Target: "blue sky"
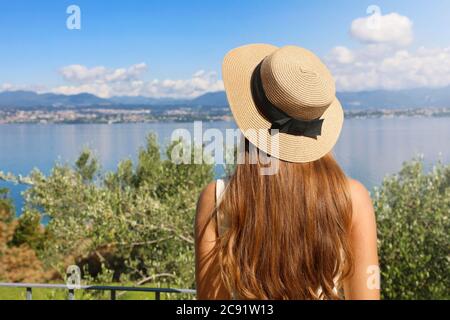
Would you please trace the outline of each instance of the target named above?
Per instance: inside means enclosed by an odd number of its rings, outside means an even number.
[[[445,49],[450,47],[450,1],[364,1],[360,0],[328,1],[236,1],[198,1],[146,1],[142,0],[114,1],[52,1],[0,0],[0,90],[25,88],[66,93],[89,91],[103,96],[130,94],[162,96],[191,96],[220,88],[220,68],[223,55],[234,47],[248,43],[261,42],[279,45],[293,44],[305,47],[315,52],[327,62],[337,78],[338,88],[348,91],[379,88],[392,89],[419,86],[440,86],[450,84],[445,74],[439,75],[439,81],[432,79],[427,70],[442,69],[431,63],[434,55],[444,55],[439,63],[450,66],[450,53]],[[406,18],[411,24],[403,25],[404,33],[393,39],[386,39],[355,30],[351,31],[351,23],[358,18],[367,18],[366,8],[372,4],[379,6],[382,16],[394,13],[398,14],[385,22],[395,26]],[[73,3],[81,8],[81,30],[67,30],[66,25],[66,8]],[[395,82],[390,80],[392,71],[417,68],[417,75],[402,74]],[[377,66],[376,70],[368,65],[356,73],[352,69],[368,59]],[[413,38],[402,45],[396,44],[407,32]],[[376,50],[382,50],[382,59],[373,55]],[[110,75],[126,72],[120,79]],[[408,64],[402,63],[406,51]],[[373,72],[372,78],[362,78]],[[361,81],[368,85],[358,86]]]

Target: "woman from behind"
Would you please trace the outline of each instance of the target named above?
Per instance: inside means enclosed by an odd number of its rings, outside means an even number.
[[[332,156],[331,151],[337,140],[343,123],[343,111],[335,95],[334,82],[329,72],[316,56],[306,49],[290,46],[279,48],[270,45],[256,44],[238,48],[228,52],[223,65],[223,76],[228,99],[237,124],[246,138],[243,159],[229,179],[213,182],[204,189],[198,203],[195,229],[196,237],[196,276],[198,299],[379,299],[379,278],[375,219],[372,204],[367,190],[358,182],[347,177]],[[269,154],[277,170],[267,172],[267,164],[260,161],[260,154]]]

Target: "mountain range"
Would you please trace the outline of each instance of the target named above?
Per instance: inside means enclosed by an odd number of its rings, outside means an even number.
[[[92,94],[84,93],[73,95],[68,95],[48,93],[39,94],[31,91],[4,91],[0,93],[0,108],[39,108],[86,107],[151,107],[149,108],[164,107],[186,106],[193,107],[225,107],[228,105],[225,93],[224,91],[213,92],[207,93],[193,99],[154,98],[139,96],[134,97],[126,96],[118,96],[107,99],[101,98]],[[361,109],[397,109],[412,108],[435,107],[450,107],[450,86],[442,88],[425,88],[391,91],[384,90],[353,92],[338,92],[337,96],[344,108],[348,110]]]

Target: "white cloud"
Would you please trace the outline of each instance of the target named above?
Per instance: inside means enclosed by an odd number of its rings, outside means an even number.
[[[325,60],[332,72],[336,81],[337,89],[341,91],[355,91],[381,89],[393,90],[420,87],[441,87],[450,85],[450,47],[429,49],[424,47],[415,50],[397,49],[375,46],[365,46],[357,50],[351,51],[354,59],[352,63],[345,63],[339,60],[339,54],[336,54],[336,50],[332,50]]]
[[[106,84],[99,84],[88,84],[74,85],[70,86],[70,85],[59,86],[52,89],[51,90],[52,93],[71,95],[82,93],[90,93],[98,96],[103,98],[107,98],[111,96],[111,87]]]
[[[185,79],[155,79],[148,81],[143,81],[142,76],[147,69],[146,63],[139,63],[126,68],[109,69],[102,66],[98,66],[90,68],[82,65],[72,65],[61,68],[60,72],[63,77],[69,84],[53,88],[51,91],[55,93],[70,94],[75,94],[85,92],[94,94],[104,98],[123,95],[130,96],[135,96],[140,95],[152,97],[191,98],[207,92],[214,91],[223,90],[223,82],[218,79],[217,73],[201,70],[194,73],[191,78]]]
[[[183,97],[188,98],[192,98],[208,92],[223,90],[224,88],[222,80],[218,79],[218,76],[216,72],[205,72],[203,69],[193,74],[192,78],[177,80],[170,79],[160,80],[156,79],[146,84],[142,91],[146,94],[150,96],[179,98]]]
[[[392,13],[384,15],[380,13],[374,13],[373,15],[356,19],[352,22],[350,31],[352,36],[358,40],[367,43],[387,43],[398,46],[405,46],[410,44],[413,40],[413,23],[408,17],[400,15],[396,13]]]
[[[354,61],[354,57],[353,52],[349,49],[343,46],[337,46],[332,49],[329,55],[330,60],[331,60],[337,63],[344,64],[348,64],[353,62]]]
[[[0,91],[7,91],[14,90],[14,86],[12,84],[8,83],[2,83],[4,84],[0,84]]]
[[[334,47],[324,59],[335,77],[337,90],[342,91],[356,91],[382,89],[391,90],[424,87],[442,87],[450,85],[450,47],[438,48],[429,48],[421,47],[417,49],[412,49],[408,47],[413,38],[413,24],[409,18],[395,13],[384,15],[376,13],[370,17],[358,18],[352,22],[350,31],[352,35],[364,43],[360,47],[353,49],[343,46]]]
[[[90,68],[78,64],[66,66],[60,69],[60,73],[65,80],[72,82],[86,83],[93,82],[106,82],[123,81],[137,78],[148,69],[146,63],[140,63],[131,66],[127,68],[109,69],[103,66],[98,66]]]
[[[21,90],[30,91],[34,91],[39,93],[44,92],[45,92],[49,89],[46,86],[42,85],[25,84],[21,85],[14,84],[8,83],[4,83],[0,84],[0,92],[7,91],[14,91]]]

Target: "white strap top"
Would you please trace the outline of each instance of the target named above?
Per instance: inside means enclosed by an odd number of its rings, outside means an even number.
[[[218,233],[219,237],[224,233],[229,226],[229,222],[226,218],[224,214],[217,210],[217,221]],[[222,196],[225,190],[226,181],[222,179],[217,179],[216,184],[216,208],[219,205],[222,198]]]

